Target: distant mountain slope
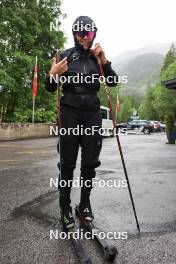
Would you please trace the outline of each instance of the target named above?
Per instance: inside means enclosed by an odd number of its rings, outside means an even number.
[[[150,84],[154,85],[158,80],[159,75],[163,60],[171,45],[171,43],[160,43],[162,44],[151,45],[140,49],[132,50],[114,57],[112,60],[113,66],[117,73],[121,75],[128,75],[128,84],[123,85],[121,91],[123,94],[138,93],[142,98],[148,85]]]
[[[152,53],[157,53],[162,55],[166,55],[172,43],[159,43],[161,44],[157,44],[146,46],[142,48],[131,50],[113,57],[112,60],[113,66],[114,64],[117,68],[119,63],[122,65],[123,63],[123,65],[132,59],[141,55]]]
[[[116,64],[114,67],[118,74],[123,75],[127,75],[128,77],[128,83],[124,85],[122,89],[120,90],[125,94],[136,93],[141,96],[143,96],[147,87],[149,84],[154,85],[158,80],[161,67],[164,57],[163,55],[155,53],[148,53],[150,54],[146,54],[138,56],[128,61],[120,63],[119,63],[118,67]]]

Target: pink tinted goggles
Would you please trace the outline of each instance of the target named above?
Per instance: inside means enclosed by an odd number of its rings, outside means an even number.
[[[95,35],[95,32],[94,31],[90,31],[82,30],[83,31],[79,31],[76,33],[80,36],[78,37],[84,38],[86,35],[90,41],[92,41]]]

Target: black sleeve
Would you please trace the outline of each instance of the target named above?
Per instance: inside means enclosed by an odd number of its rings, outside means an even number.
[[[103,69],[106,80],[106,84],[111,87],[111,86],[113,87],[117,85],[118,83],[118,77],[115,71],[112,69],[111,64],[109,61],[107,63],[103,65]]]
[[[55,92],[57,89],[57,84],[53,78],[51,78],[50,77],[50,74],[48,74],[45,80],[45,87],[48,92]],[[50,79],[51,79],[51,83],[50,80]]]

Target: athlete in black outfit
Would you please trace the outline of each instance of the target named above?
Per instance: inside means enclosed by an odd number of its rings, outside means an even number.
[[[90,17],[84,16],[80,16],[73,22],[73,35],[75,43],[75,47],[65,50],[61,55],[59,62],[54,61],[46,81],[46,89],[51,92],[57,91],[57,84],[51,76],[55,76],[58,74],[62,83],[63,96],[61,98],[61,126],[66,129],[79,127],[90,132],[90,129],[94,126],[101,128],[102,122],[100,111],[100,102],[97,93],[100,88],[100,83],[98,78],[100,77],[99,65],[97,61],[98,56],[100,60],[105,74],[106,82],[109,86],[114,86],[118,83],[118,78],[116,74],[112,69],[110,64],[107,60],[104,52],[99,43],[96,43],[94,49],[91,49],[96,33],[97,29],[94,22]],[[61,160],[58,164],[60,171],[60,179],[65,180],[67,183],[66,187],[62,187],[62,184],[59,184],[61,216],[64,228],[68,228],[74,226],[74,220],[72,214],[72,209],[70,205],[70,195],[71,189],[70,182],[73,178],[73,170],[75,169],[79,146],[81,146],[81,177],[83,185],[81,189],[81,195],[79,207],[80,212],[86,220],[93,220],[93,216],[90,203],[90,194],[92,187],[92,180],[95,176],[95,168],[100,165],[99,156],[102,145],[102,139],[100,133],[97,131],[90,135],[83,134],[81,135],[74,135],[74,133],[63,135],[60,136],[60,142]],[[79,78],[74,79],[75,75]],[[58,148],[59,153],[59,145]]]

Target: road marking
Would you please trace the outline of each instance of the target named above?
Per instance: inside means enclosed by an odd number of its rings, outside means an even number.
[[[36,149],[34,153],[34,151],[21,151],[16,153],[19,154],[35,154],[36,155],[41,154],[45,154],[48,152],[44,150],[41,150],[43,151]]]
[[[2,145],[4,144],[0,144],[0,147],[20,147],[24,148],[22,147],[27,148],[34,148],[31,146],[17,145],[10,144],[4,145],[6,144]]]
[[[0,160],[0,162],[21,162],[23,160]]]
[[[0,144],[0,147],[15,147],[28,148],[35,149],[44,148],[55,147],[53,148],[57,147],[54,145],[44,146],[40,146],[34,147],[32,146],[18,145],[6,144],[8,145],[2,144]]]
[[[32,151],[23,151],[19,152],[16,153],[20,154],[34,154],[34,152]]]

